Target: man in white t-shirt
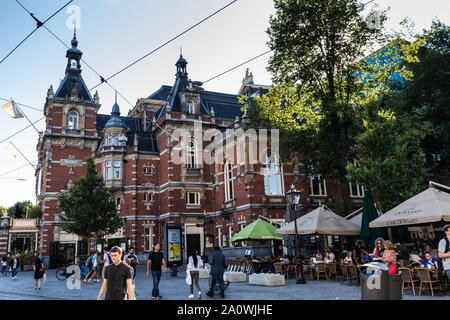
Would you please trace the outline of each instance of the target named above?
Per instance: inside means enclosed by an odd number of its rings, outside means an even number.
[[[10,263],[11,267],[12,279],[14,279],[15,281],[16,277],[18,264],[18,260],[15,255],[13,255]]]
[[[438,245],[438,257],[442,259],[443,267],[446,273],[448,278],[450,279],[450,225],[446,225],[444,228],[445,238],[441,240],[440,241]]]
[[[103,262],[102,276],[103,280],[104,278],[106,267],[110,265],[112,261],[110,255],[110,254],[107,247],[105,247],[104,250],[103,258],[102,262]]]

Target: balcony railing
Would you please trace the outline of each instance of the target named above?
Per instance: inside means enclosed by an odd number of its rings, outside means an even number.
[[[66,134],[75,135],[79,135],[81,134],[81,130],[75,129],[66,129]]]

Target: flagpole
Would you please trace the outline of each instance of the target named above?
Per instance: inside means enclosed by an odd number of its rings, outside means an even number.
[[[36,169],[31,163],[22,153],[11,141],[9,141],[11,145],[15,146],[14,147],[22,156],[30,165],[34,170]]]
[[[13,106],[17,106],[16,107],[19,111],[30,123],[39,135],[40,133],[34,125],[26,115],[13,100],[11,97],[11,101],[13,104]]]

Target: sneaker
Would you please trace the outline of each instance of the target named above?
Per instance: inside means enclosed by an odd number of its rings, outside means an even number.
[[[221,298],[225,298],[225,297],[224,293],[222,293],[220,294]]]
[[[83,283],[87,283],[87,280],[86,279],[82,280],[85,282]]]
[[[212,292],[209,291],[205,294],[208,296],[212,298],[214,295]]]
[[[188,298],[193,299],[194,297],[194,295],[192,294],[188,296]]]
[[[156,297],[152,296],[152,300],[156,300]]]
[[[199,290],[198,297],[198,299],[201,299],[202,298],[202,294]]]
[[[161,296],[157,296],[156,299],[157,300],[161,300],[163,298]]]

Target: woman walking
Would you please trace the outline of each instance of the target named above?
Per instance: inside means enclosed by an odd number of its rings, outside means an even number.
[[[203,267],[203,262],[201,258],[198,254],[197,251],[192,251],[189,257],[188,261],[187,270],[190,274],[191,279],[190,290],[190,294],[188,298],[194,298],[193,290],[194,286],[194,281],[198,291],[198,298],[201,299],[201,292],[199,284],[199,269]]]
[[[37,257],[33,266],[34,272],[35,285],[35,289],[41,289],[41,280],[44,275],[45,271],[44,266],[40,258],[38,256],[38,259]],[[37,287],[37,285],[39,282],[39,287]]]

